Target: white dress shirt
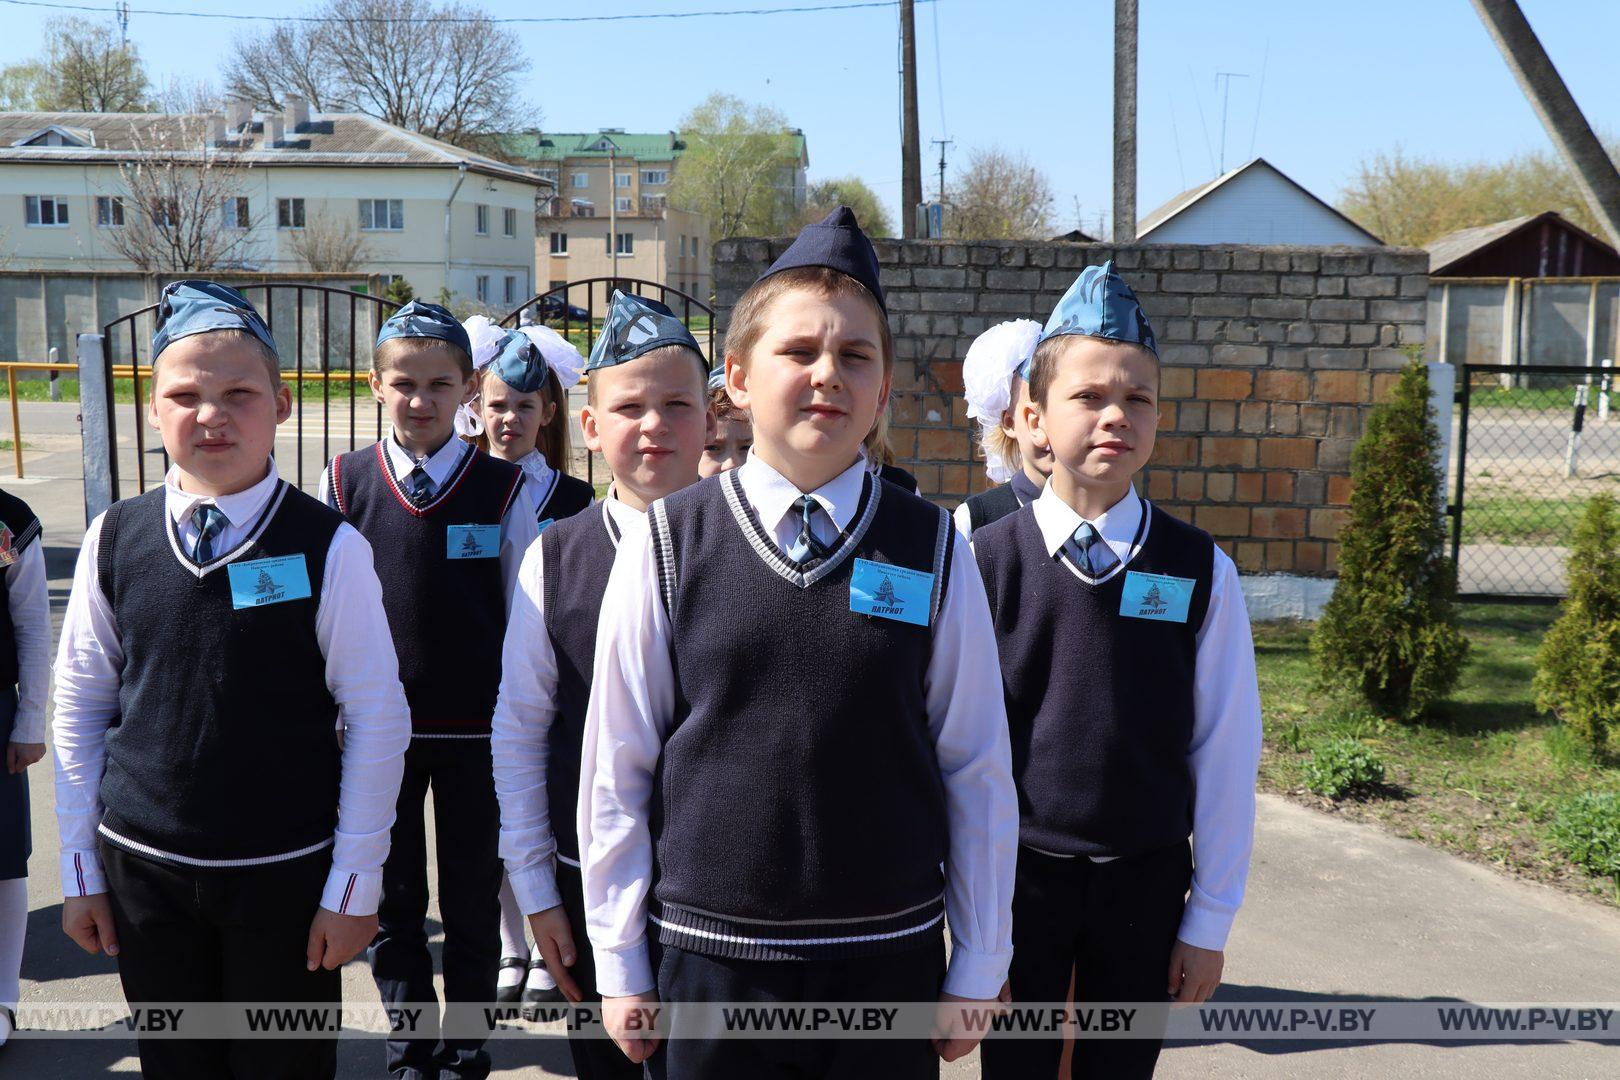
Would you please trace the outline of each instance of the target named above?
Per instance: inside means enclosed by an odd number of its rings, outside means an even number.
[[[547,779],[550,727],[555,717],[558,674],[555,654],[545,621],[543,545],[534,543],[523,559],[503,647],[501,687],[493,715],[491,740],[495,785],[500,805],[500,852],[520,910],[525,914],[534,914],[562,903],[556,884],[554,861],[556,842],[549,814]],[[622,537],[647,533],[647,514],[628,507],[611,495],[601,504],[580,512],[595,517],[617,547],[621,542],[607,526],[609,516]]]
[[[5,568],[8,610],[12,621],[18,668],[18,705],[10,738],[14,743],[43,743],[45,739],[46,703],[50,673],[51,626],[46,568],[43,553],[43,535],[42,530],[16,560]]]
[[[647,827],[653,776],[673,714],[676,689],[668,617],[660,599],[652,543],[646,532],[625,535],[605,592],[584,741],[579,825],[585,907],[601,993],[614,997],[647,991],[655,986],[645,936],[654,856]],[[973,999],[994,998],[1005,979],[1011,955],[1011,910],[1018,815],[1000,673],[986,593],[966,542],[952,530],[953,552],[945,598],[934,628],[934,644],[924,686],[928,722],[944,784],[949,835],[944,906],[954,941],[944,991]],[[798,489],[755,453],[737,471],[745,500],[785,550],[799,532]],[[811,494],[828,513],[812,516],[819,538],[831,543],[855,515],[867,469],[863,459]],[[739,661],[762,666],[763,679],[814,657],[761,655],[770,642],[738,642]]]
[[[339,708],[339,724],[344,732],[338,812],[331,868],[320,903],[324,908],[357,916],[376,912],[410,727],[409,715],[393,649],[376,647],[390,638],[370,546],[347,522],[338,527],[327,553],[315,623],[317,642],[325,658],[326,684]],[[103,814],[99,793],[105,765],[105,733],[119,709],[119,686],[124,657],[119,627],[97,577],[102,514],[89,527],[78,556],[57,658],[54,732],[57,816],[61,838],[61,867],[65,895],[78,896],[107,891],[94,839]],[[273,460],[263,481],[239,493],[215,498],[182,491],[177,467],[165,477],[165,506],[186,552],[194,548],[198,532],[190,517],[198,506],[212,503],[229,521],[214,542],[215,552],[228,552],[246,540],[276,488],[279,479]],[[274,656],[264,660],[273,672]]]
[[[1192,841],[1194,864],[1191,890],[1178,935],[1187,945],[1222,950],[1243,899],[1252,849],[1255,812],[1255,785],[1261,745],[1261,712],[1250,625],[1236,567],[1221,548],[1215,546],[1209,605],[1197,638],[1194,686],[1194,725],[1187,757],[1195,791]],[[1153,524],[1150,514],[1143,528],[1147,504],[1134,490],[1091,522],[1120,562],[1097,581],[1106,581],[1122,573],[1141,549]],[[1085,519],[1060,499],[1049,483],[1032,505],[1047,550],[1054,558]],[[1090,580],[1065,559],[1061,564],[1083,580]]]
[[[500,565],[508,615],[510,611],[523,556],[538,534],[535,507],[530,498],[521,492],[507,509],[500,523]],[[460,467],[465,456],[479,451],[473,445],[453,436],[425,458],[417,458],[400,444],[392,429],[384,443],[387,449],[386,460],[395,480],[401,482],[420,464],[434,485],[434,493],[439,492]],[[318,487],[319,498],[328,505],[337,507],[331,488],[331,467],[329,462],[321,474]],[[378,574],[387,575],[386,561]]]

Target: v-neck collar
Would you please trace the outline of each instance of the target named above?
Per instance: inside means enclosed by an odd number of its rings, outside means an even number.
[[[385,481],[399,505],[415,517],[425,517],[432,513],[453,495],[469,472],[475,457],[481,452],[469,444],[461,443],[465,450],[453,471],[446,475],[442,482],[438,482],[437,492],[432,500],[418,507],[404,490],[395,474],[393,448],[384,444],[396,444],[391,436],[386,440],[376,443],[376,451]],[[442,447],[434,456],[436,458],[445,451]],[[451,440],[460,444],[459,438]],[[430,478],[433,472],[429,469]]]
[[[722,474],[721,481],[727,503],[734,520],[762,561],[785,580],[799,588],[807,588],[834,571],[855,550],[875,517],[880,500],[882,485],[863,471],[861,494],[849,526],[840,533],[838,541],[826,557],[809,568],[791,559],[776,543],[748,502],[737,469]],[[660,516],[660,528],[664,527]]]
[[[172,515],[165,513],[166,531],[172,551],[180,565],[190,572],[200,581],[208,574],[236,560],[257,543],[284,500],[289,489],[287,484],[278,478],[271,496],[258,518],[241,541],[233,548],[204,564],[199,564],[184,552],[179,538],[178,523]]]
[[[1118,561],[1106,574],[1094,578],[1083,571],[1069,556],[1067,545],[1074,532],[1085,519],[1060,499],[1049,483],[1033,503],[1034,521],[1044,550],[1085,585],[1100,586],[1123,574],[1143,548],[1151,526],[1152,508],[1148,500],[1133,489],[1091,523],[1115,552]],[[1122,555],[1112,544],[1129,536],[1130,540]]]

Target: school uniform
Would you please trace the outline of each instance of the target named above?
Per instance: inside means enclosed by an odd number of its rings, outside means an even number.
[[[78,556],[56,664],[56,800],[64,891],[69,897],[108,892],[120,944],[119,975],[130,1003],[257,1000],[335,1005],[341,1000],[338,971],[306,971],[307,937],[317,908],[359,916],[376,911],[408,725],[394,654],[375,648],[388,629],[369,544],[334,512],[280,480],[272,460],[262,481],[243,491],[213,498],[183,491],[178,468],[168,472],[164,487],[116,504],[91,523]],[[147,1077],[332,1077],[336,1069],[335,1035],[303,1041],[139,1040],[142,1069]]]
[[[43,743],[45,739],[45,699],[49,676],[51,625],[40,522],[25,502],[6,492],[0,491],[0,594],[5,600],[0,606],[0,750],[10,743]],[[28,913],[26,874],[31,847],[31,825],[27,771],[11,774],[0,768],[0,1010],[14,1012],[19,1000],[20,967]]]
[[[971,539],[978,529],[1014,512],[1038,498],[1042,490],[1020,468],[1008,482],[974,495],[958,505],[953,513],[953,519],[958,530]]]
[[[995,621],[1021,815],[1010,984],[1015,1002],[1062,1002],[1073,971],[1076,1002],[1165,1000],[1169,956],[1176,938],[1205,949],[1222,949],[1243,895],[1252,841],[1255,779],[1260,741],[1259,703],[1249,626],[1235,567],[1207,534],[1157,510],[1133,492],[1092,522],[1084,521],[1048,486],[1032,504],[975,532],[973,546]],[[1075,1075],[1102,1077],[1150,1076],[1160,1048],[1157,1039],[1081,1040],[1075,1050]],[[1052,1076],[1062,1050],[1059,1040],[991,1040],[981,1049],[986,1077]],[[1075,537],[1084,524],[1097,533],[1082,552]]]
[[[548,527],[524,557],[502,656],[503,678],[492,724],[495,782],[501,808],[501,852],[519,909],[527,916],[561,905],[569,922],[578,958],[570,971],[588,1001],[599,1001],[595,960],[586,930],[576,818],[581,775],[581,751],[603,593],[622,537],[646,533],[647,516],[610,497],[599,506]],[[580,1078],[640,1077],[643,1073],[607,1038],[570,1038],[569,1050]]]
[[[582,760],[595,773],[578,806],[585,906],[601,992],[617,996],[657,989],[663,1000],[934,1000],[942,990],[970,998],[994,998],[1007,968],[1015,806],[992,631],[968,550],[943,511],[871,475],[863,457],[802,502],[799,490],[753,454],[743,465],[652,504],[648,536],[624,538],[604,595]],[[802,1044],[674,1039],[648,1062],[653,1077],[742,1077],[796,1068],[807,1075],[935,1076],[939,1061],[926,1041],[878,1040]],[[947,915],[955,941],[948,971],[943,967],[941,925]]]
[[[540,451],[532,450],[516,463],[523,470],[525,489],[535,509],[537,528],[542,531],[552,524],[574,516],[593,504],[595,500],[594,490],[589,483],[552,467]]]
[[[379,572],[391,635],[410,709],[412,734],[400,787],[392,851],[384,872],[379,931],[370,953],[375,982],[385,1003],[437,1003],[425,924],[428,896],[424,802],[430,787],[434,797],[440,910],[444,925],[445,1022],[464,1027],[482,1017],[474,1005],[493,1001],[499,956],[498,816],[489,743],[490,720],[500,680],[500,649],[517,566],[537,532],[531,506],[522,495],[522,471],[455,438],[418,461],[392,435],[370,447],[335,457],[321,478],[322,495],[386,556]],[[491,1065],[481,1037],[436,1038],[432,1013],[425,1016],[428,1035],[387,1040],[388,1067],[395,1077],[485,1077]]]

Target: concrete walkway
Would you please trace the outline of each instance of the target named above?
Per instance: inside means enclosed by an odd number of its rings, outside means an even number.
[[[1620,1002],[1620,912],[1593,901],[1525,883],[1367,826],[1327,816],[1271,795],[1260,799],[1256,852],[1247,901],[1230,941],[1222,1000],[1330,1004],[1343,1000],[1452,1000],[1481,1003]],[[1213,1076],[1249,1078],[1340,1077],[1596,1078],[1620,1075],[1620,1044],[1325,1044],[1257,1042],[1170,1047],[1161,1060],[1159,1075],[1180,1080]],[[61,934],[56,832],[50,774],[43,764],[30,771],[34,820],[29,932],[21,989],[24,1003],[118,1001],[121,997],[111,962],[83,954]],[[58,625],[84,525],[76,450],[59,444],[29,457],[30,473],[53,479],[6,487],[28,500],[44,520],[53,609]],[[67,1080],[138,1071],[132,1043],[120,1041],[49,1041],[21,1038],[0,1052],[0,1074],[42,1080]],[[566,1048],[557,1030],[534,1026],[535,1038],[494,1043],[497,1078],[571,1076]],[[381,1047],[363,1040],[344,1040],[340,1058],[345,1079],[381,1075]],[[375,992],[365,966],[351,963],[344,972],[344,993],[350,1001],[374,1001]],[[951,1079],[978,1076],[976,1056],[942,1070]]]

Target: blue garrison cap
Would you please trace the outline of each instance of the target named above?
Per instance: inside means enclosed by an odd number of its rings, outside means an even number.
[[[1114,269],[1111,260],[1100,266],[1085,267],[1056,305],[1041,334],[1040,341],[1063,335],[1085,335],[1140,345],[1158,355],[1154,332],[1133,291]],[[1025,379],[1029,378],[1031,361],[1027,359],[1019,371]]]
[[[724,364],[710,371],[708,376],[707,387],[710,392],[715,391],[723,388],[725,384],[725,369]]]
[[[783,271],[803,267],[826,267],[849,276],[865,287],[875,299],[880,309],[886,313],[885,299],[879,280],[879,265],[872,243],[860,227],[852,210],[846,206],[840,206],[818,223],[806,226],[789,247],[758,280]]]
[[[174,341],[196,334],[224,330],[241,330],[249,332],[266,346],[272,355],[277,355],[277,347],[268,326],[250,302],[236,290],[213,282],[198,280],[182,280],[165,285],[158,305],[156,327],[152,341],[151,355],[154,360]]]
[[[526,334],[509,329],[505,334],[498,351],[488,366],[504,383],[520,393],[531,393],[540,390],[547,380],[548,368],[540,350]]]
[[[644,297],[615,290],[602,328],[585,366],[587,372],[624,363],[654,350],[668,346],[682,346],[692,350],[707,376],[708,366],[698,343],[682,321],[664,304]]]
[[[383,323],[376,340],[378,346],[389,340],[400,338],[425,338],[442,340],[459,348],[470,357],[472,352],[469,336],[461,323],[450,312],[440,305],[412,299]]]

